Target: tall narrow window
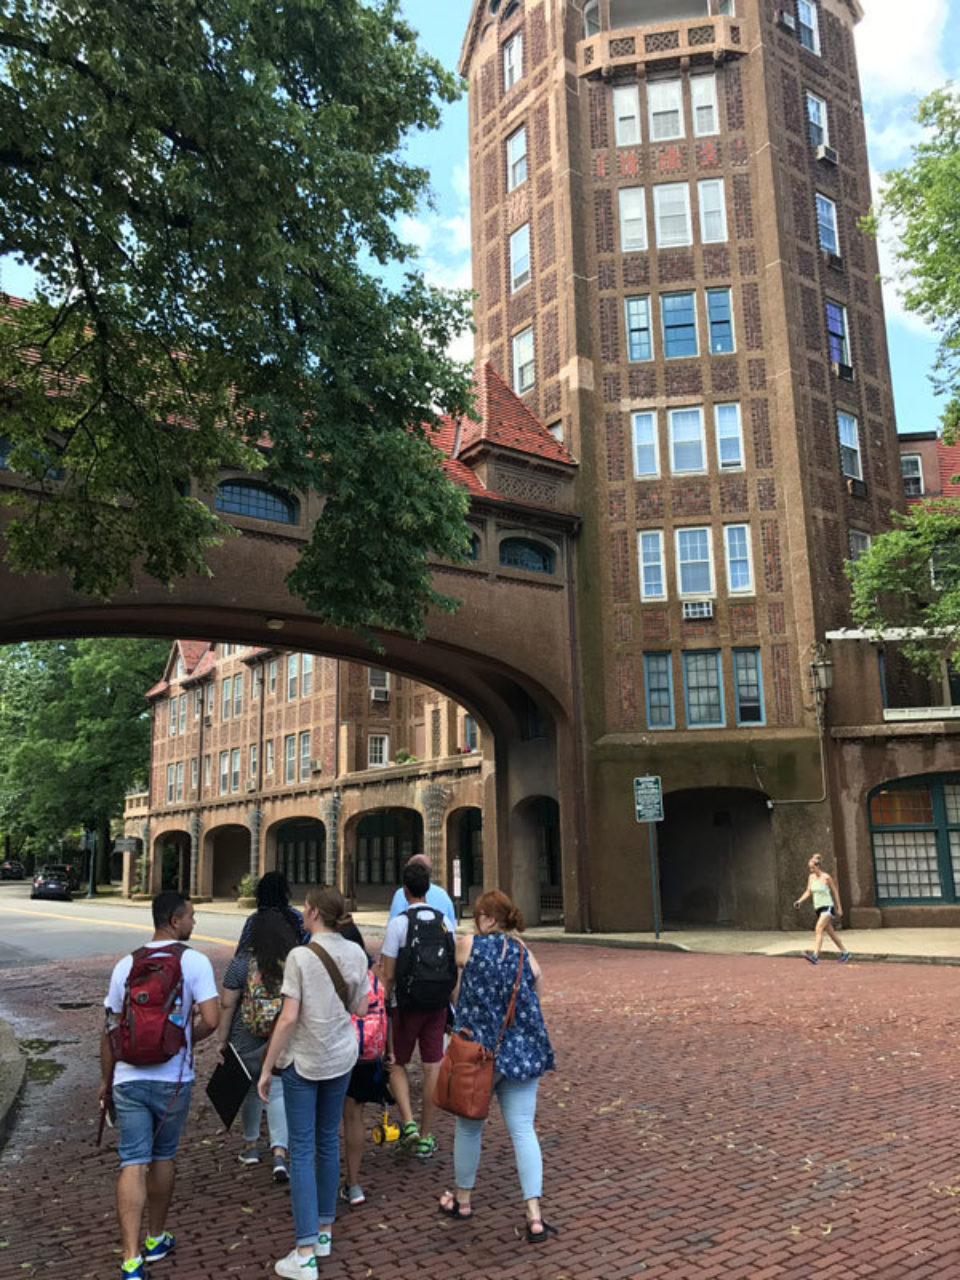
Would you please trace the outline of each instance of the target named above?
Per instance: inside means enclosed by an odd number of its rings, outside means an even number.
[[[368,767],[383,767],[389,763],[389,749],[387,736],[380,734],[371,734],[368,738]]]
[[[257,775],[258,757],[258,745],[256,743],[249,745],[248,760],[248,777],[252,780],[256,780]]]
[[[847,321],[847,311],[843,305],[827,300],[825,305],[829,355],[832,362],[838,365],[847,367],[851,366]]]
[[[168,704],[169,714],[168,726],[169,732],[169,736],[176,736],[177,732],[178,718],[178,701],[176,697],[171,697]]]
[[[505,42],[503,48],[503,70],[504,92],[509,91],[519,80],[523,74],[523,37],[522,32],[518,31]]]
[[[722,179],[699,180],[698,187],[701,239],[703,243],[712,243],[725,242],[727,238],[727,230],[725,209],[724,184]]]
[[[808,90],[805,94],[806,113],[808,125],[808,136],[811,147],[815,150],[820,146],[829,144],[829,135],[827,107],[826,101]]]
[[[837,226],[837,216],[835,203],[827,197],[817,191],[816,196],[816,204],[819,246],[823,251],[839,256],[839,244]]]
[[[663,349],[665,358],[689,357],[698,355],[698,347],[695,302],[695,294],[690,292],[661,295],[661,312],[663,335]]]
[[[652,339],[650,323],[650,299],[646,296],[628,297],[625,302],[628,354],[629,361],[647,361],[652,359]]]
[[[212,680],[205,686],[205,714],[212,717],[215,705],[215,685]]]
[[[528,327],[518,334],[514,336],[512,344],[513,364],[513,383],[514,389],[518,394],[523,395],[533,387],[535,382],[534,338],[532,327]]]
[[[710,530],[705,527],[677,529],[676,533],[677,563],[679,593],[682,596],[696,596],[713,595],[713,570],[710,543]]]
[[[467,714],[464,718],[463,728],[464,740],[464,745],[469,752],[475,752],[478,748],[478,733],[477,722],[471,715]]]
[[[184,761],[178,761],[176,765],[176,800],[180,802],[183,798],[184,768]]]
[[[637,479],[659,476],[659,455],[656,414],[652,412],[635,412],[633,416],[634,474]]]
[[[284,779],[287,784],[296,781],[296,736],[292,734],[284,736]]]
[[[626,252],[647,250],[647,240],[644,189],[639,187],[619,188],[618,192],[621,236],[621,251]]]
[[[238,672],[234,677],[233,712],[234,719],[242,714],[243,691],[244,677],[242,672]]]
[[[680,138],[684,136],[683,119],[682,82],[678,79],[663,81],[648,82],[647,91],[650,140],[654,142]]]
[[[232,703],[232,677],[224,677],[222,684],[221,720],[225,721],[230,718]]]
[[[173,764],[168,764],[166,770],[166,799],[167,803],[174,803],[175,787],[174,778],[175,776]]]
[[[191,760],[191,791],[195,793],[198,789],[199,775],[199,758],[194,756]]]
[[[619,147],[639,144],[641,140],[639,98],[638,88],[634,86],[617,86],[613,90],[615,145]]]
[[[212,759],[211,754],[207,753],[203,759],[203,785],[205,790],[210,788],[212,777]]]
[[[687,652],[683,653],[684,686],[687,723],[689,727],[719,727],[725,723],[719,650]]]
[[[272,659],[268,665],[268,681],[267,685],[269,694],[275,694],[277,686],[278,670],[278,659]]]
[[[694,134],[698,136],[712,135],[719,132],[716,81],[715,73],[691,75],[690,82]]]
[[[219,794],[225,794],[229,789],[229,753],[226,751],[221,751],[219,757]]]
[[[299,771],[300,780],[310,779],[310,765],[311,735],[310,731],[305,731],[300,733],[299,738],[299,758],[300,762]]]
[[[863,479],[861,455],[859,441],[858,422],[854,416],[842,411],[837,411],[837,420],[842,472],[845,477],[859,480]]]
[[[739,403],[715,405],[715,419],[717,454],[720,470],[735,470],[742,469],[744,465],[744,455]]]
[[[666,595],[662,531],[641,531],[638,535],[638,545],[641,600],[664,599]]]
[[[657,246],[663,248],[691,245],[692,239],[689,193],[688,185],[685,183],[658,184],[653,188]]]
[[[311,696],[313,691],[314,657],[312,654],[303,654],[301,657],[301,696],[306,697]]]
[[[187,708],[187,694],[181,694],[179,698],[179,704],[178,708],[179,720],[178,729],[180,736],[186,732]]]
[[[507,178],[507,191],[511,191],[526,181],[528,169],[527,150],[527,132],[525,126],[521,126],[506,140]]]
[[[732,594],[750,594],[754,591],[749,533],[749,525],[740,524],[724,526],[724,541],[728,591]]]
[[[584,37],[590,38],[600,32],[599,0],[588,0],[583,9]]]
[[[230,755],[230,777],[231,791],[235,792],[239,790],[240,782],[241,753],[239,748],[232,748]]]
[[[712,354],[732,353],[735,348],[734,343],[731,292],[729,288],[721,288],[706,290],[707,315],[709,334],[709,349]]]
[[[870,547],[872,540],[871,534],[861,530],[850,528],[848,532],[849,558],[853,563],[861,557]]]
[[[287,699],[290,700],[297,698],[299,691],[299,654],[289,654],[287,660]]]
[[[668,419],[669,423],[671,458],[671,471],[675,474],[702,472],[707,471],[702,408],[696,407],[687,409],[669,411]]]
[[[275,744],[273,738],[266,740],[264,746],[264,770],[267,775],[273,775],[275,766]]]
[[[647,727],[651,729],[669,729],[675,725],[671,659],[670,654],[665,652],[645,653],[643,659]]]
[[[194,691],[193,698],[193,716],[194,720],[199,719],[202,713],[203,701],[203,691],[200,687]]]
[[[530,233],[529,224],[525,223],[511,234],[509,243],[510,257],[511,293],[514,293],[530,282]]]
[[[733,649],[733,665],[737,723],[741,725],[748,724],[764,724],[764,714],[760,652],[757,648]]]
[[[820,55],[821,50],[817,6],[810,0],[797,0],[796,10],[798,33],[801,45],[813,54]]]
[[[903,454],[901,458],[901,471],[903,479],[904,493],[906,497],[917,497],[922,496],[924,491],[921,455],[911,455]]]

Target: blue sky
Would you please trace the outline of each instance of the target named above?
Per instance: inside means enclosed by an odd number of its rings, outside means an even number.
[[[882,172],[906,162],[918,130],[910,119],[918,97],[950,79],[960,79],[960,6],[945,0],[912,0],[906,10],[901,0],[863,0],[865,15],[857,29],[857,44],[871,162],[875,185]],[[404,221],[404,238],[418,246],[428,278],[442,285],[470,286],[469,198],[466,100],[446,108],[441,130],[411,138],[407,154],[432,172],[436,207]],[[936,343],[932,335],[901,307],[894,287],[885,285],[888,340],[899,430],[931,429],[937,425],[939,406],[928,380]],[[449,67],[455,69],[471,5],[470,0],[405,0],[403,8],[410,23],[420,32],[422,46]],[[10,293],[29,294],[29,276],[8,261],[3,263],[2,287]],[[889,236],[881,240],[881,261],[885,275],[893,272],[894,248]],[[466,337],[455,354],[469,359],[472,344]]]

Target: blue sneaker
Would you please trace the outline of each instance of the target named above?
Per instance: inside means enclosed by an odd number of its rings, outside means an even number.
[[[149,1264],[162,1260],[170,1254],[175,1247],[175,1236],[168,1231],[164,1231],[159,1237],[146,1237],[144,1251],[145,1262]]]
[[[810,963],[816,965],[818,962],[818,957],[810,952],[804,953],[804,958]]]
[[[848,951],[844,951],[839,958],[839,963],[845,963],[849,962],[852,958],[852,953]]]
[[[142,1255],[130,1260],[124,1262],[121,1267],[121,1274],[122,1280],[146,1280],[146,1269]]]

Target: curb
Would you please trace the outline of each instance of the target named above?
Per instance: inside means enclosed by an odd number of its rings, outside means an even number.
[[[12,1126],[23,1089],[26,1069],[26,1059],[20,1049],[12,1027],[6,1022],[0,1019],[0,1149],[2,1149]]]

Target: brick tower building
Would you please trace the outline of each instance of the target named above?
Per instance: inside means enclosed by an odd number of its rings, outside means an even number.
[[[578,460],[575,504],[584,521],[578,548],[577,632],[583,673],[585,833],[591,876],[589,918],[595,928],[649,928],[653,899],[645,838],[632,809],[631,782],[639,774],[662,775],[666,818],[658,830],[663,909],[667,920],[769,927],[790,924],[810,850],[833,851],[835,821],[823,752],[831,714],[820,642],[849,618],[844,566],[903,502],[875,246],[858,225],[871,200],[853,31],[861,11],[854,0],[473,0],[460,68],[468,80],[477,362],[489,361]]]

